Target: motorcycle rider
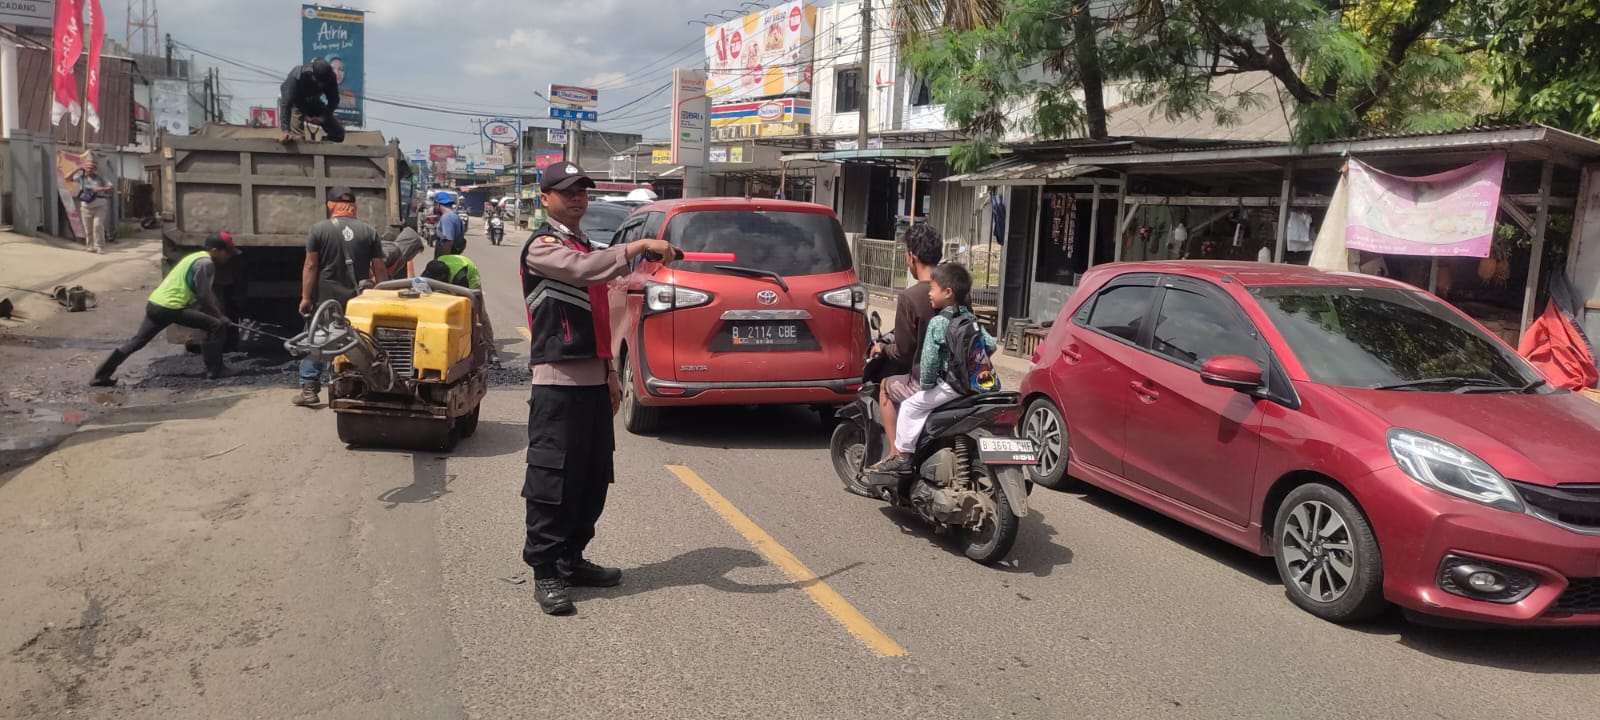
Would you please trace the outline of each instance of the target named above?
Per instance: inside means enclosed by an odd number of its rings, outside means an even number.
[[[954,263],[944,263],[933,269],[929,291],[931,303],[938,313],[928,324],[919,364],[919,391],[905,400],[889,457],[871,468],[873,473],[890,474],[909,472],[911,468],[909,457],[929,415],[940,406],[961,396],[947,380],[953,361],[953,349],[946,345],[946,332],[954,318],[963,315],[972,316],[970,305],[971,277],[966,268]],[[984,329],[982,335],[986,353],[992,353],[998,348],[994,338]]]
[[[936,313],[930,298],[930,280],[933,270],[942,260],[943,241],[939,232],[925,223],[911,225],[903,235],[907,267],[917,282],[901,291],[897,297],[894,328],[895,339],[892,345],[874,344],[873,353],[882,353],[889,358],[895,373],[881,382],[879,403],[885,437],[892,439],[896,436],[899,406],[920,389],[916,373],[926,327]]]

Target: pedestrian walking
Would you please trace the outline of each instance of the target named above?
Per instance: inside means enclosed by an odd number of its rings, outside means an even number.
[[[546,614],[569,614],[575,611],[568,586],[612,586],[621,582],[622,571],[597,565],[583,555],[594,535],[614,473],[614,416],[621,401],[621,388],[613,366],[607,283],[630,272],[630,261],[648,252],[670,263],[676,250],[663,240],[644,239],[596,250],[579,228],[594,181],[573,163],[560,163],[545,171],[540,187],[549,217],[535,229],[522,251],[520,272],[530,326],[530,392],[525,482],[521,493],[526,505],[526,536],[522,559],[534,570],[536,600]]]
[[[190,253],[178,262],[148,298],[144,319],[134,336],[110,354],[96,370],[92,382],[93,386],[115,386],[115,371],[129,356],[143,348],[163,330],[173,324],[202,330],[207,333],[201,347],[208,378],[216,379],[230,374],[224,364],[222,354],[227,328],[231,323],[214,292],[213,285],[217,266],[224,265],[240,254],[229,233],[224,232],[210,236],[204,241],[203,250]]]
[[[349,187],[335,186],[328,191],[327,202],[330,218],[318,223],[309,232],[302,274],[302,296],[299,308],[301,315],[310,315],[324,300],[337,300],[341,306],[356,295],[362,281],[380,282],[388,278],[384,250],[376,229],[357,218],[357,207],[353,191]],[[302,360],[299,367],[300,393],[293,401],[296,406],[313,407],[318,406],[321,381],[327,363],[307,357]]]
[[[76,173],[76,180],[79,188],[75,197],[79,204],[80,216],[86,235],[86,247],[90,252],[103,253],[103,245],[109,241],[109,234],[112,230],[110,223],[109,199],[114,190],[114,186],[99,173],[97,161],[91,157],[83,168]]]

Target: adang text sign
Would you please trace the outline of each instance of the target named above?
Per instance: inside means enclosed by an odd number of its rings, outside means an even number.
[[[792,1],[715,26],[707,27],[705,42],[707,69],[706,89],[713,102],[728,102],[776,96],[806,94],[811,91],[813,51],[817,9],[805,1]]]
[[[56,4],[55,0],[0,0],[0,24],[50,28],[53,23]]]
[[[302,10],[302,54],[305,62],[318,58],[326,59],[333,66],[340,88],[340,103],[334,115],[347,126],[360,127],[364,125],[363,101],[364,71],[364,12],[339,8],[330,8],[306,4]]]
[[[1450,171],[1422,177],[1402,177],[1377,170],[1353,158],[1349,161],[1347,180],[1349,207],[1347,215],[1346,248],[1386,254],[1432,256],[1487,257],[1490,252],[1506,160],[1504,153],[1498,153],[1470,165]]]

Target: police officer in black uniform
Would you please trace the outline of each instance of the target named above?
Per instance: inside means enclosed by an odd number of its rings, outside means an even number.
[[[596,250],[579,228],[594,182],[573,163],[559,163],[545,171],[540,184],[548,219],[535,229],[522,250],[520,271],[531,331],[530,368],[531,381],[526,478],[522,493],[526,503],[526,540],[522,558],[534,571],[537,602],[546,614],[568,614],[576,611],[568,593],[568,586],[613,586],[621,582],[621,570],[599,566],[584,558],[613,480],[614,416],[621,401],[621,388],[613,365],[607,281],[627,275],[632,259],[642,256],[670,263],[677,250],[660,239],[644,239]]]

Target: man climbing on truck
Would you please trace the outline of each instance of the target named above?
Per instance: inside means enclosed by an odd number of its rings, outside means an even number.
[[[334,114],[340,103],[340,90],[335,70],[326,59],[316,58],[312,62],[295,67],[280,87],[280,96],[278,102],[280,131],[284,132],[280,141],[286,145],[294,140],[291,115],[298,111],[304,122],[322,126],[326,141],[337,143],[344,142],[346,130]]]

